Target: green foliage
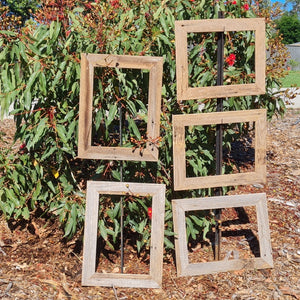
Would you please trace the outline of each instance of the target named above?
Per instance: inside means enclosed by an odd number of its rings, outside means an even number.
[[[25,153],[1,157],[0,173],[1,209],[7,217],[28,218],[38,209],[58,217],[65,229],[65,236],[72,236],[83,221],[84,197],[83,191],[86,179],[101,180],[121,180],[120,167],[122,163],[124,181],[163,183],[167,185],[165,208],[165,246],[172,248],[173,227],[171,205],[171,199],[212,195],[213,191],[208,189],[180,192],[173,192],[172,131],[172,114],[199,113],[199,106],[202,102],[202,112],[216,111],[216,100],[185,101],[182,105],[177,103],[176,94],[175,38],[174,27],[175,20],[217,18],[218,10],[224,10],[226,18],[255,17],[254,12],[238,0],[237,4],[220,2],[179,0],[159,1],[141,0],[143,1],[113,1],[114,5],[101,1],[92,4],[93,8],[88,11],[76,7],[73,12],[68,12],[68,22],[55,21],[45,25],[27,25],[21,35],[0,31],[1,41],[0,56],[1,86],[0,103],[4,113],[13,102],[15,119],[17,126],[16,139],[25,143]],[[160,147],[159,162],[131,162],[89,161],[76,159],[80,68],[80,56],[81,52],[157,56],[162,56],[164,60],[161,125],[160,139],[154,142]],[[111,146],[120,144],[118,128],[120,105],[126,118],[123,123],[123,146],[135,147],[137,151],[142,151],[146,142],[151,140],[146,131],[147,115],[147,93],[149,74],[146,70],[96,68],[93,98],[93,144]],[[254,69],[253,33],[228,33],[225,51],[225,84],[252,82]],[[211,174],[215,168],[214,155],[215,127],[187,128],[187,161],[188,177]],[[215,78],[215,63],[216,57],[215,34],[195,35],[188,36],[191,49],[189,53],[191,84],[213,85]],[[151,200],[138,197],[124,200],[125,225],[138,236],[136,246],[139,252],[149,245],[149,230],[151,226],[147,212]],[[114,248],[120,231],[119,218],[120,214],[119,197],[104,197],[100,202],[99,222],[100,234],[107,244]],[[224,110],[236,110],[266,107],[270,116],[284,111],[284,104],[267,92],[264,96],[231,97],[224,101]],[[187,215],[188,236],[195,238],[198,233],[205,237],[211,223],[205,215]],[[229,147],[234,136],[232,125],[224,134],[224,147]],[[273,83],[271,70],[267,77],[268,88]],[[226,59],[232,54],[236,55],[233,64]],[[223,169],[230,170],[231,166],[227,164]],[[17,182],[12,190],[12,182]]]
[[[283,43],[286,44],[292,44],[300,41],[300,21],[297,15],[293,15],[291,14],[285,13],[280,19],[276,21],[277,27],[279,30],[280,34],[282,34],[283,38]]]

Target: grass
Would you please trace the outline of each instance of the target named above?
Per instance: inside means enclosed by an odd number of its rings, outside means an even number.
[[[288,75],[284,78],[282,80],[283,87],[286,88],[294,86],[300,87],[300,71],[289,71]]]

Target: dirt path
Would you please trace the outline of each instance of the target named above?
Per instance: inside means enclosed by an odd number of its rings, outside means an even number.
[[[267,169],[268,183],[264,186],[259,185],[239,188],[236,193],[249,193],[266,192],[267,195],[274,265],[274,269],[235,271],[210,275],[177,278],[175,266],[172,257],[166,257],[164,264],[162,289],[139,289],[88,287],[81,287],[82,245],[80,234],[71,241],[65,242],[62,238],[63,234],[56,223],[45,224],[43,220],[35,220],[31,224],[13,223],[8,224],[0,216],[0,299],[121,299],[261,299],[300,299],[300,113],[295,110],[288,112],[283,120],[274,118],[269,125],[267,143],[268,154]],[[10,119],[0,123],[0,130],[7,133],[5,139],[10,143],[13,132]]]

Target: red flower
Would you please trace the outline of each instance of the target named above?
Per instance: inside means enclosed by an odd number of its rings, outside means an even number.
[[[119,0],[113,0],[109,2],[111,3],[110,4],[115,8],[119,8],[120,5]]]
[[[87,9],[92,9],[92,5],[90,3],[86,3],[84,4]]]
[[[235,54],[230,54],[226,59],[226,64],[227,62],[229,66],[233,66],[235,62],[236,58]]]
[[[232,0],[232,4],[235,5],[238,3],[234,0],[233,2]]]
[[[148,207],[148,215],[149,219],[152,219],[152,207]]]
[[[22,145],[21,143],[19,150],[20,154],[25,154],[27,149],[26,148],[26,144],[25,141]]]
[[[249,10],[249,5],[250,4],[246,3],[243,5],[243,9],[247,11]]]

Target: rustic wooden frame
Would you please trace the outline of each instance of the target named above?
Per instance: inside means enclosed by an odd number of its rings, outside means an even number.
[[[158,138],[160,133],[161,94],[163,65],[163,57],[154,57],[121,55],[99,54],[81,54],[81,67],[80,90],[79,121],[78,150],[78,157],[88,159],[126,160],[143,161],[158,161],[158,148],[154,143],[148,142],[142,152],[138,149],[123,147],[91,146],[92,134],[92,109],[93,101],[94,67],[100,67],[125,68],[138,69],[146,69],[150,70],[149,79],[148,106],[148,114],[147,133],[148,137],[154,140]]]
[[[258,110],[234,111],[207,113],[192,114],[182,115],[173,115],[173,152],[174,174],[174,190],[187,190],[192,189],[242,185],[260,183],[266,183],[266,136],[267,130],[266,113],[266,109],[256,109]],[[255,122],[255,168],[254,172],[246,172],[233,174],[217,175],[198,177],[186,177],[186,161],[185,138],[185,126],[190,126],[234,123],[251,122],[251,121]]]
[[[205,274],[209,274],[217,272],[224,272],[232,270],[249,269],[254,269],[273,268],[273,262],[270,238],[270,232],[268,222],[268,213],[265,193],[260,193],[258,194],[253,194],[226,196],[209,197],[204,198],[184,199],[172,200],[173,217],[175,237],[176,265],[178,276],[192,276]],[[255,206],[257,214],[258,235],[260,248],[260,257],[245,259],[237,259],[216,261],[201,263],[194,263],[190,264],[188,261],[188,253],[186,233],[185,211],[191,211],[226,208],[233,207],[244,207],[246,206]]]
[[[265,36],[265,22],[264,18],[244,18],[240,19],[220,19],[198,20],[191,20],[175,21],[176,58],[177,96],[178,101],[185,100],[213,98],[219,98],[235,96],[241,96],[263,94],[265,93]],[[217,32],[225,32],[228,31],[255,31],[255,83],[247,84],[240,84],[219,86],[201,87],[188,87],[188,55],[187,51],[188,47],[187,42],[187,33],[194,33]]]
[[[84,235],[83,258],[82,285],[87,286],[109,286],[147,288],[160,288],[162,283],[163,252],[164,234],[165,191],[165,185],[161,184],[137,183],[97,181],[87,181],[87,193]],[[112,273],[104,274],[96,272],[96,253],[98,222],[99,198],[99,194],[124,195],[129,194],[137,196],[152,196],[151,240],[150,245],[150,270],[149,274],[128,274]]]

